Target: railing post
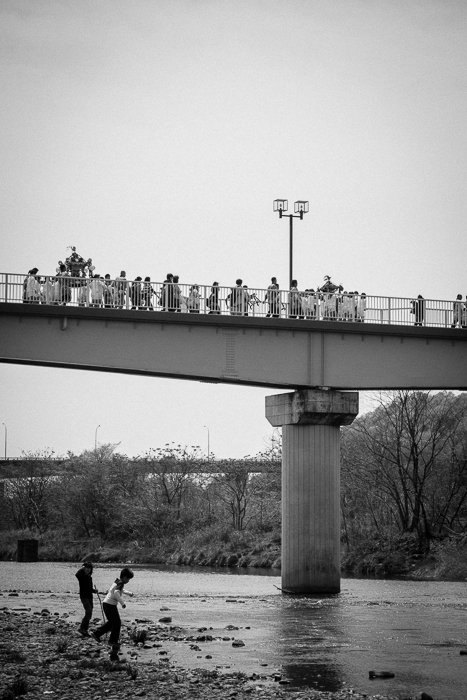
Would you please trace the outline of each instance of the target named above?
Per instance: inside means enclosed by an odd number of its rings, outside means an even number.
[[[391,299],[392,298],[388,297],[388,323],[390,326],[391,322]]]
[[[8,277],[9,277],[8,273],[6,274],[5,275],[5,301],[7,304],[8,300]]]

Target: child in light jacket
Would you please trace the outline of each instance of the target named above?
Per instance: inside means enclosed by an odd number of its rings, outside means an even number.
[[[92,637],[100,643],[102,637],[106,632],[110,631],[109,643],[114,647],[118,646],[121,626],[121,621],[118,609],[118,603],[125,609],[126,605],[123,599],[124,587],[133,577],[135,573],[126,567],[121,570],[120,577],[116,579],[110,588],[103,602],[103,607],[104,613],[108,621],[102,625],[91,633]],[[131,596],[134,594],[127,590],[126,593]]]

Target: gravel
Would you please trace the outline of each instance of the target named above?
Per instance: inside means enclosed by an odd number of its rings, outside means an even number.
[[[78,634],[76,621],[70,620],[67,613],[51,613],[48,609],[32,612],[25,605],[0,608],[0,700],[14,700],[18,697],[69,700],[82,700],[83,694],[89,700],[143,697],[149,700],[171,700],[201,698],[208,700],[219,698],[291,698],[299,700],[392,700],[391,696],[367,696],[348,689],[332,693],[290,688],[286,679],[277,673],[253,674],[249,676],[243,673],[201,669],[186,669],[172,664],[169,653],[163,649],[166,637],[158,624],[134,627],[124,623],[122,629],[122,646],[117,660],[110,660],[110,647],[104,642],[99,644],[91,638],[83,638]],[[148,645],[158,649],[158,659],[149,661],[139,656]],[[143,630],[145,639],[135,643]]]

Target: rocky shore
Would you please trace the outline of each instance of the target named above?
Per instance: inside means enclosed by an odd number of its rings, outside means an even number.
[[[91,700],[145,697],[149,700],[169,700],[232,698],[291,698],[298,700],[393,700],[390,696],[360,694],[350,689],[330,693],[292,688],[281,675],[265,668],[264,673],[247,675],[237,671],[184,668],[173,664],[170,658],[170,644],[173,640],[182,641],[201,652],[201,645],[210,638],[207,630],[199,630],[197,636],[183,637],[178,629],[170,626],[170,617],[164,621],[138,620],[132,626],[125,622],[122,631],[122,645],[117,660],[110,660],[109,649],[106,643],[99,644],[91,638],[81,638],[78,633],[76,620],[72,620],[67,612],[53,612],[47,608],[33,611],[16,598],[4,598],[0,606],[0,700],[14,700],[20,696],[28,700],[48,697],[63,700],[80,700],[84,697]],[[232,646],[242,641],[227,637]],[[151,659],[145,653],[146,649],[152,649]]]

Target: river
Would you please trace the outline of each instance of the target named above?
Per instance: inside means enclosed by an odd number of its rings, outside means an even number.
[[[280,577],[270,571],[176,567],[135,566],[131,589],[135,594],[122,614],[127,620],[145,617],[155,621],[169,614],[173,623],[192,635],[205,626],[212,636],[231,636],[243,640],[246,646],[236,649],[229,643],[218,641],[201,644],[202,652],[194,652],[185,644],[174,641],[170,650],[172,662],[189,667],[216,668],[268,674],[278,671],[293,685],[334,692],[348,686],[367,694],[416,695],[423,691],[443,700],[464,700],[467,696],[467,656],[459,655],[467,640],[467,605],[465,601],[466,584],[462,582],[421,582],[398,580],[343,579],[340,595],[293,597],[279,593]],[[0,606],[27,605],[34,610],[46,607],[52,611],[68,612],[78,621],[81,611],[74,574],[79,564],[0,562]],[[106,590],[119,570],[115,565],[104,564],[95,566],[94,579],[100,590]],[[369,670],[394,672],[395,678],[369,680]],[[20,593],[18,598],[7,597],[13,589]],[[239,629],[225,632],[229,624]],[[100,614],[98,603],[94,614]],[[146,656],[157,653],[147,650]]]

